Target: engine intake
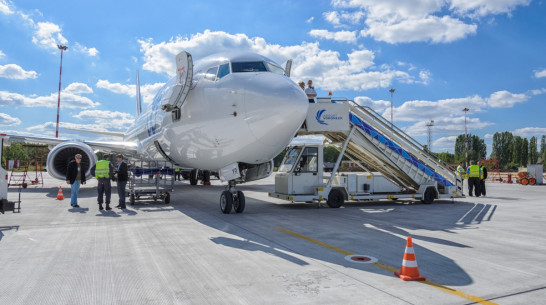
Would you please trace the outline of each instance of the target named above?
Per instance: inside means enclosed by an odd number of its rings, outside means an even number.
[[[61,180],[65,180],[69,162],[73,160],[76,154],[82,154],[82,159],[81,163],[87,167],[87,170],[85,174],[87,179],[91,178],[90,170],[92,166],[96,164],[97,160],[96,156],[92,148],[86,144],[78,141],[68,141],[57,145],[49,152],[47,159],[47,171],[51,177]]]

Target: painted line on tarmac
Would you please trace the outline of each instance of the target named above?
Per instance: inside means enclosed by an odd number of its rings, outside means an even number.
[[[498,305],[498,304],[457,290],[428,280],[424,281],[419,281],[419,282],[441,290],[460,297],[480,304],[491,305]],[[325,243],[303,235],[281,228],[275,228],[277,230],[321,246],[345,255],[345,256],[352,255],[356,254],[334,246]],[[370,264],[391,272],[395,272],[399,271],[398,269],[378,262],[375,262]]]

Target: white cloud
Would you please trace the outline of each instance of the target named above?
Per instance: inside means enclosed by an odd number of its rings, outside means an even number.
[[[490,107],[497,108],[506,108],[513,107],[515,104],[524,102],[528,100],[529,96],[522,94],[514,94],[504,90],[502,91],[498,91],[491,94],[489,98],[487,98],[487,102]]]
[[[16,118],[4,113],[0,113],[0,126],[12,126],[19,125],[21,124],[21,120],[18,118]]]
[[[460,15],[472,17],[481,17],[489,15],[502,14],[506,13],[510,14],[516,7],[521,5],[526,6],[530,4],[531,0],[503,0],[499,1],[481,0],[450,0],[451,3],[450,8],[451,10]]]
[[[32,42],[38,45],[48,49],[57,49],[57,45],[60,44],[67,45],[68,41],[62,34],[59,26],[53,23],[49,22],[38,22],[36,26],[36,30],[32,38]]]
[[[0,65],[0,77],[12,79],[29,79],[29,78],[33,79],[37,78],[37,73],[34,71],[26,71],[21,67],[15,64],[8,64],[6,65]]]
[[[517,129],[514,131],[512,131],[512,134],[521,136],[522,137],[530,137],[534,136],[541,137],[541,136],[546,134],[546,128],[542,127],[527,127],[523,128]]]
[[[310,17],[310,18],[306,20],[306,23],[312,23],[312,22],[314,19],[314,17]]]
[[[469,35],[475,34],[477,30],[477,25],[473,24],[466,24],[460,20],[447,16],[440,17],[434,16],[428,16],[423,18],[415,18],[402,20],[396,23],[391,23],[390,21],[376,20],[367,20],[367,24],[368,28],[361,31],[361,36],[369,36],[377,40],[395,44],[396,43],[423,41],[429,41],[433,43],[447,43],[467,37]]]
[[[426,121],[432,119],[437,120],[437,118],[446,117],[459,117],[464,114],[462,110],[464,107],[469,108],[471,113],[481,112],[487,105],[485,100],[479,96],[475,95],[470,97],[446,99],[435,101],[427,101],[417,100],[404,102],[401,106],[395,107],[394,114],[394,121]],[[394,102],[396,106],[396,92],[394,95]]]
[[[66,87],[63,92],[65,92],[75,94],[88,94],[93,93],[93,91],[87,84],[79,83],[72,83]]]
[[[535,95],[545,94],[546,92],[546,88],[540,88],[542,89],[538,89],[530,90],[529,92],[530,94]]]
[[[437,139],[432,142],[432,151],[436,152],[440,152],[453,151],[454,149],[457,136],[448,136],[444,137],[441,137]]]
[[[464,134],[465,128],[465,121],[464,116],[452,117],[434,117],[434,124],[432,128],[432,135],[443,135]],[[419,121],[410,126],[405,129],[406,133],[413,137],[418,136],[424,136],[428,135],[428,128],[425,124],[431,120],[431,119]],[[467,124],[468,132],[471,133],[478,130],[494,124],[489,122],[483,122],[478,118],[467,117]],[[396,125],[397,118],[395,114],[394,119]]]
[[[4,106],[27,107],[39,107],[56,108],[58,101],[58,92],[52,93],[48,96],[26,96],[21,94],[4,91],[0,91],[0,105]],[[88,98],[70,91],[79,86],[74,86],[68,92],[66,89],[61,92],[61,108],[86,109],[93,108],[99,106],[101,103],[94,102]],[[70,84],[67,88],[71,88]]]
[[[13,12],[10,8],[8,2],[4,0],[0,0],[0,13],[7,15],[13,14]]]
[[[321,49],[318,42],[313,43],[303,42],[299,45],[284,46],[269,44],[261,37],[250,38],[243,34],[231,34],[219,31],[215,32],[207,31],[193,35],[189,38],[177,37],[165,42],[154,43],[152,39],[139,40],[144,61],[143,68],[146,70],[174,76],[176,70],[174,58],[179,51],[186,50],[192,54],[194,61],[213,53],[237,50],[244,50],[256,52],[268,57],[280,64],[284,63],[288,59],[293,59],[291,77],[296,80],[303,79],[313,79],[315,87],[330,90],[342,90],[346,89],[359,90],[381,87],[387,87],[395,80],[407,83],[421,82],[421,80],[407,72],[398,70],[385,66],[376,67],[374,63],[374,52],[365,49],[355,50],[345,55],[350,59],[346,60],[342,59],[339,52]]]
[[[534,74],[535,78],[541,78],[546,77],[546,69],[544,69],[540,70],[534,71]]]
[[[76,115],[72,116],[83,121],[88,121],[93,122],[92,130],[96,130],[99,125],[101,130],[107,129],[110,130],[122,130],[124,131],[130,127],[134,122],[134,118],[131,114],[115,111],[89,110],[85,110]]]
[[[464,38],[477,32],[477,24],[466,23],[463,19],[484,17],[503,13],[510,14],[517,6],[530,4],[531,0],[502,0],[498,1],[478,0],[432,0],[410,1],[388,0],[379,1],[371,0],[332,0],[333,7],[348,10],[339,12],[333,11],[325,13],[325,19],[336,27],[341,25],[344,19],[344,14],[354,14],[351,18],[344,20],[359,20],[363,17],[365,27],[361,32],[361,36],[368,36],[380,41],[391,43],[398,43],[420,41],[425,41],[435,43],[447,43]]]
[[[4,54],[0,49],[0,57],[4,57],[5,56],[5,52]]]
[[[390,111],[390,101],[382,100],[372,100],[371,98],[362,96],[358,96],[353,100],[360,105],[365,107],[369,107],[376,112],[380,113],[385,111],[388,110]]]
[[[118,83],[111,83],[107,80],[99,80],[96,85],[97,88],[101,88],[119,94],[123,94],[127,95],[131,97],[136,97],[136,85],[129,85]],[[157,92],[165,83],[156,83],[154,84],[149,84],[141,85],[140,91],[144,102],[146,103],[150,103]]]
[[[332,40],[343,42],[355,43],[356,41],[356,32],[352,31],[345,31],[331,32],[327,30],[323,30],[315,29],[309,32],[310,35],[314,37]]]

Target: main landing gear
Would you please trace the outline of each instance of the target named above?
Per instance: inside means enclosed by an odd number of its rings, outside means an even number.
[[[232,208],[236,213],[242,213],[245,208],[245,199],[244,195],[242,191],[235,190],[235,186],[236,184],[234,180],[230,180],[228,183],[227,190],[223,191],[220,197],[220,208],[223,213],[227,214],[231,213]]]

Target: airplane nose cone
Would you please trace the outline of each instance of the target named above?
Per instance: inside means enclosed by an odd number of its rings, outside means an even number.
[[[259,80],[254,87],[245,92],[246,120],[250,130],[257,140],[276,154],[289,144],[295,133],[300,127],[305,119],[309,103],[306,95],[298,85],[287,77],[281,75],[270,73],[260,73]],[[274,155],[266,158],[274,158]]]

